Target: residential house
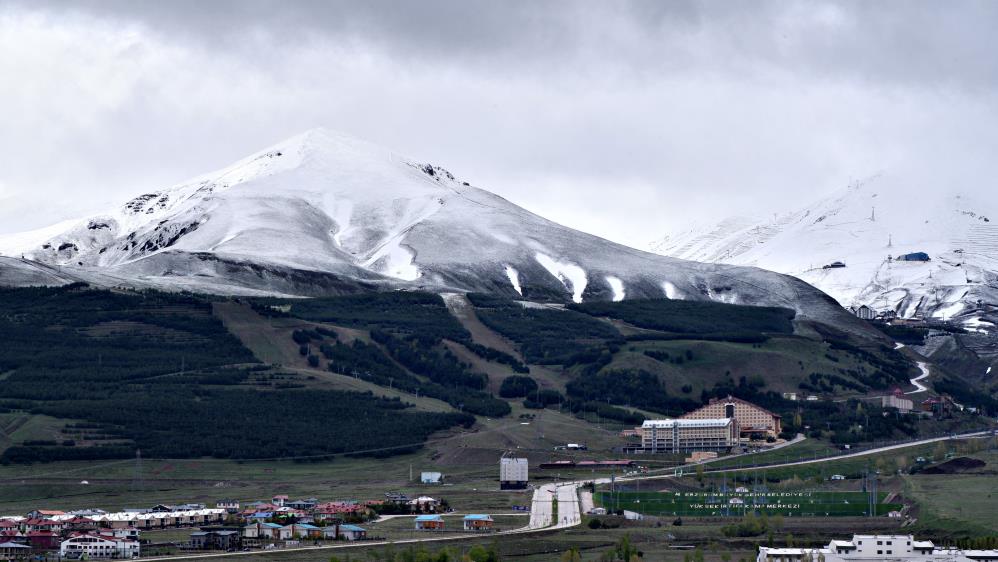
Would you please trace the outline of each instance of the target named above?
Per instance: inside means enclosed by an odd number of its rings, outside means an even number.
[[[140,557],[140,542],[124,539],[118,539],[104,535],[86,534],[73,534],[59,545],[60,557],[70,559],[86,559],[90,560],[103,559],[131,559]]]
[[[367,538],[367,531],[364,529],[358,526],[350,524],[339,525],[339,537],[341,537],[348,541],[363,540]]]
[[[261,522],[253,522],[244,527],[242,531],[243,538],[251,539],[270,540],[278,539],[280,530],[283,526],[275,523]]]
[[[363,517],[370,512],[370,508],[366,505],[351,501],[345,502],[329,502],[318,504],[312,512],[314,519],[318,521],[326,521],[341,520],[346,516],[351,515],[359,517]]]
[[[51,519],[57,516],[65,515],[65,512],[57,510],[33,510],[27,514],[27,519]]]
[[[110,513],[91,517],[101,528],[121,528],[134,527],[140,529],[156,529],[185,526],[201,526],[222,523],[227,515],[226,511],[222,509],[201,509],[188,511],[170,512],[152,512],[144,513],[126,512]]]
[[[422,513],[435,513],[440,505],[440,501],[434,498],[426,496],[421,496],[409,501],[409,505],[413,512]]]
[[[305,511],[313,509],[320,502],[315,498],[309,498],[286,503],[285,506],[295,510],[300,510]]]
[[[415,530],[440,530],[444,529],[444,520],[440,515],[432,514],[427,514],[423,515],[420,515],[415,518]]]
[[[34,550],[47,551],[58,549],[60,537],[58,533],[51,531],[29,531],[25,533],[28,543]]]
[[[489,531],[493,529],[494,522],[490,515],[484,514],[470,514],[463,517],[463,527],[465,531]]]
[[[17,528],[0,531],[0,542],[22,542],[22,543],[26,541],[24,533]]]
[[[22,522],[21,527],[24,532],[43,531],[50,531],[59,534],[63,529],[64,525],[60,522],[48,519],[42,519],[30,518]]]
[[[96,530],[98,527],[97,523],[92,519],[88,517],[75,516],[70,519],[63,520],[62,522],[64,530],[75,532],[88,532]]]
[[[221,550],[226,551],[238,549],[241,545],[241,539],[240,532],[235,530],[221,529],[216,530],[201,530],[190,534],[190,545],[192,549],[201,550]]]
[[[140,537],[140,530],[133,527],[127,527],[129,528],[106,529],[100,530],[98,534],[112,538],[130,540],[139,541]]]
[[[289,540],[305,538],[322,538],[322,530],[315,526],[308,524],[300,524],[296,523],[281,527],[278,532],[278,537],[282,540]]]
[[[0,542],[0,556],[13,560],[20,559],[27,559],[31,553],[31,547],[27,545],[10,541]]]
[[[289,498],[287,495],[275,495],[272,499],[273,504],[279,507],[284,507],[287,502],[288,502]]]
[[[216,502],[216,508],[220,509],[224,509],[228,513],[233,514],[238,512],[240,508],[240,504],[237,500],[231,499],[223,499]]]

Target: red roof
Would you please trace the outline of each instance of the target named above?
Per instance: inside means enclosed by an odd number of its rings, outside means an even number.
[[[25,521],[25,525],[34,526],[57,526],[61,524],[56,521],[45,519],[29,519]]]
[[[27,537],[53,537],[58,536],[55,532],[42,530],[40,531],[31,531],[27,533]]]
[[[615,460],[593,461],[588,461],[584,460],[579,462],[578,465],[593,465],[616,466],[628,466],[632,465],[636,461],[626,460]]]

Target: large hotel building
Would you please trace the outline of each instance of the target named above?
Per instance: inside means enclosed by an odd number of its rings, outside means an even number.
[[[770,436],[776,438],[782,430],[780,416],[741,399],[729,397],[711,399],[708,404],[677,419],[648,420],[629,434],[641,436],[641,447],[634,450],[646,453],[672,453],[696,451],[730,451],[744,437]]]
[[[729,418],[721,419],[676,419],[648,420],[644,422],[640,429],[642,440],[642,450],[646,453],[667,453],[697,451],[728,451],[738,443],[738,433],[735,421]]]
[[[682,419],[707,419],[730,418],[735,420],[740,434],[746,436],[764,434],[775,438],[781,433],[782,429],[780,416],[744,400],[730,396],[723,398],[713,398],[704,406],[681,416]]]

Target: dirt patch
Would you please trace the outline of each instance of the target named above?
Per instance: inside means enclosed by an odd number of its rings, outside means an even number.
[[[449,293],[441,295],[449,311],[470,333],[474,342],[509,354],[522,361],[522,357],[513,343],[484,325],[478,317],[472,305],[463,294]]]
[[[926,468],[921,471],[922,474],[958,474],[977,470],[984,467],[987,463],[982,460],[966,457],[958,457],[937,465]]]

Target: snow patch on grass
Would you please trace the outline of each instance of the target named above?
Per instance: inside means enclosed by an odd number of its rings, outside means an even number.
[[[665,294],[668,299],[677,300],[683,299],[682,293],[678,290],[674,284],[668,281],[664,281],[661,285]]]
[[[511,266],[507,265],[505,268],[505,272],[512,286],[516,292],[522,296],[523,294],[520,284],[519,280],[519,276],[517,270]]]
[[[957,315],[964,309],[964,304],[961,302],[956,302],[939,309],[933,312],[932,316],[939,319],[948,320]]]
[[[613,302],[619,302],[625,300],[625,294],[624,285],[621,279],[613,276],[607,276],[606,280],[613,292]]]
[[[420,275],[419,269],[414,263],[415,254],[401,245],[401,237],[390,241],[380,248],[368,261],[364,266],[371,267],[376,271],[385,275],[408,281],[416,280]]]
[[[572,300],[577,303],[582,303],[582,295],[587,285],[588,280],[585,271],[577,265],[567,262],[560,262],[542,253],[538,252],[535,258],[549,273],[559,279],[565,287],[572,292]]]

